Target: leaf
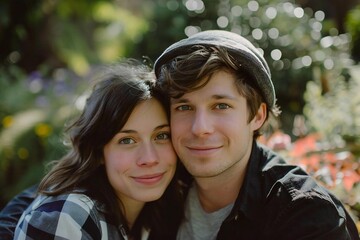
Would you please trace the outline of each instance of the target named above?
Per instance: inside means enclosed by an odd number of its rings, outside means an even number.
[[[293,157],[300,157],[305,155],[311,151],[313,151],[317,150],[317,140],[319,139],[319,135],[315,133],[314,134],[310,134],[304,137],[297,140],[293,143],[292,149],[289,154]]]
[[[352,187],[353,189],[354,184],[356,184],[360,182],[360,176],[355,173],[354,171],[348,171],[344,172],[344,177],[343,175],[342,183],[344,187],[347,191],[351,191]]]

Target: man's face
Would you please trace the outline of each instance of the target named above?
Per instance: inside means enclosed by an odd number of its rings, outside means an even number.
[[[190,174],[197,178],[204,178],[217,176],[239,168],[244,169],[250,155],[253,137],[253,131],[261,127],[266,114],[266,109],[265,104],[262,104],[256,116],[248,124],[248,112],[245,98],[240,95],[235,84],[235,78],[232,74],[225,71],[218,71],[212,75],[209,82],[203,88],[185,94],[181,97],[177,99],[171,99],[171,130],[173,145],[179,157]]]

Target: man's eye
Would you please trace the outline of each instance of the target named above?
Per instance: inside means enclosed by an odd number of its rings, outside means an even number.
[[[158,134],[156,137],[157,140],[165,140],[170,139],[170,133],[160,133],[162,134]]]
[[[135,142],[133,139],[129,138],[122,138],[124,139],[120,139],[119,142],[121,144],[134,144]]]
[[[231,107],[229,105],[224,103],[219,103],[221,104],[217,104],[216,107],[218,109],[227,109]]]
[[[191,107],[188,105],[182,105],[177,107],[176,106],[176,110],[183,111],[191,110]]]

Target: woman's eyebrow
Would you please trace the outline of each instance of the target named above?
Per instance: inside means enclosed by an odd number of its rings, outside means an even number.
[[[155,130],[159,130],[164,128],[168,128],[171,126],[168,124],[164,124],[160,125],[156,127],[155,126]]]

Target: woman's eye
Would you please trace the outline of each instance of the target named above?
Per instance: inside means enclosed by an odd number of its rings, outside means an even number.
[[[135,142],[133,139],[129,138],[122,138],[124,139],[120,139],[119,142],[121,144],[134,144]]]
[[[157,140],[165,140],[170,139],[170,133],[160,133],[162,134],[158,134],[156,137]]]
[[[182,111],[186,111],[191,109],[192,108],[188,105],[183,105],[176,107],[176,110]]]
[[[216,107],[218,109],[227,109],[231,107],[229,105],[224,103],[219,103],[221,104],[217,104]]]

